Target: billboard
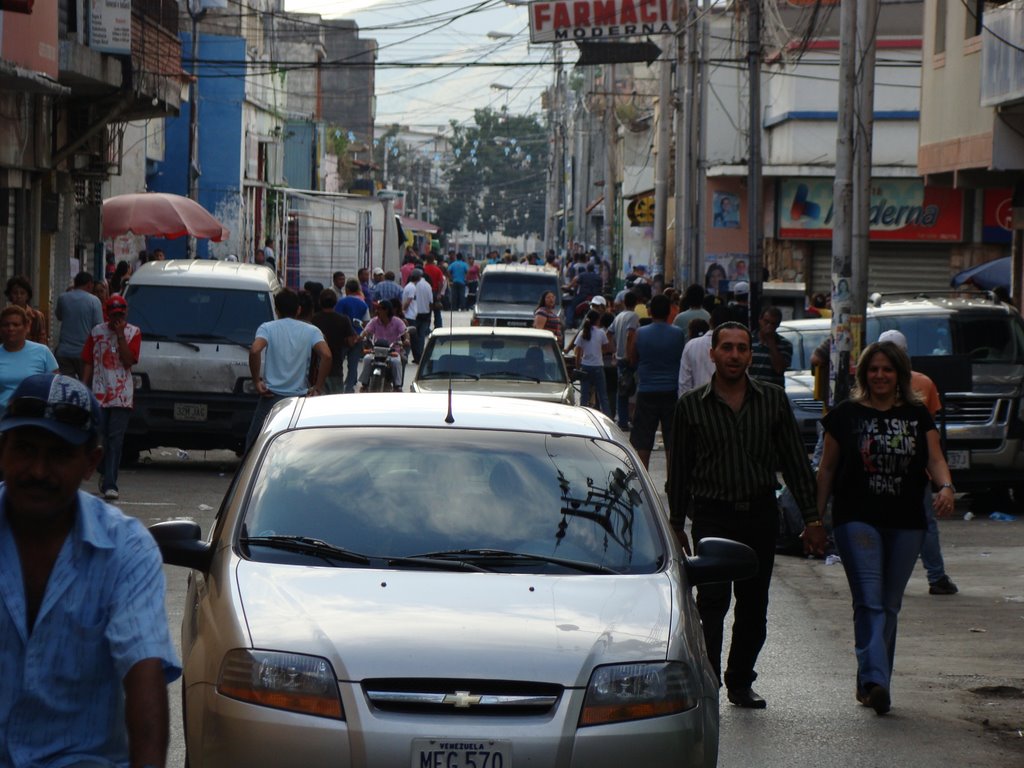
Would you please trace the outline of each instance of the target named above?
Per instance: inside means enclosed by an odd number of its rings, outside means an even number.
[[[530,27],[530,42],[535,43],[586,40],[590,41],[602,39],[642,35],[675,34],[676,28],[674,0],[535,0],[529,4]]]
[[[925,186],[920,179],[874,179],[871,183],[870,224],[870,240],[884,241],[951,242],[963,241],[963,190]],[[777,209],[778,237],[782,239],[831,239],[833,215],[833,180],[829,178],[797,178],[780,181],[776,205]]]

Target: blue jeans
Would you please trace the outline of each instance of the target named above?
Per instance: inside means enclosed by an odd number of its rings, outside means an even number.
[[[362,342],[358,342],[346,350],[346,368],[344,388],[345,393],[354,393],[358,379],[359,373],[359,363],[363,356]]]
[[[272,395],[268,397],[260,397],[257,403],[246,439],[245,450],[248,451],[258,436],[263,426],[265,420],[271,409],[275,404],[289,396],[282,395]]]
[[[625,429],[629,427],[629,406],[630,396],[621,394],[619,390],[615,394],[617,402],[616,406],[617,422],[620,427]],[[627,360],[622,360],[617,362],[617,369],[619,380],[622,380],[623,371],[632,370]]]
[[[466,309],[466,283],[453,282],[451,285],[452,293],[452,303],[456,311],[461,311]]]
[[[587,375],[581,382],[581,406],[590,407],[591,391],[595,391],[600,410],[607,415],[609,411],[609,403],[605,376],[603,366],[592,366],[584,365],[580,367]]]
[[[942,555],[937,522],[930,489],[926,488],[924,503],[927,521],[927,527],[921,549],[920,557],[923,566],[925,567],[929,584],[933,584],[945,577],[944,562]]]
[[[101,409],[100,432],[100,440],[103,447],[103,455],[100,467],[103,478],[101,485],[102,491],[119,489],[117,483],[119,466],[121,462],[124,439],[128,426],[131,410],[127,408],[106,407]]]
[[[425,313],[417,314],[414,322],[415,326],[416,334],[412,344],[413,348],[414,362],[419,363],[424,349],[425,342],[431,330],[431,313]]]
[[[855,645],[858,668],[857,679],[858,691],[871,683],[889,688],[893,666],[898,616],[904,592],[920,553],[924,530],[878,528],[862,522],[848,522],[834,528],[834,537],[847,577],[853,600]]]

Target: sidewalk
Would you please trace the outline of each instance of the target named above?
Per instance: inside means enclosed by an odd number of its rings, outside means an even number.
[[[939,523],[946,572],[959,588],[959,594],[948,596],[930,595],[923,565],[917,567],[906,592],[900,617],[896,662],[902,688],[914,687],[930,698],[929,706],[936,712],[938,726],[942,720],[968,722],[979,739],[994,740],[1021,754],[1020,765],[1024,765],[1024,516],[1013,522],[998,522],[983,518],[962,520],[967,505],[961,501],[953,518]],[[808,598],[808,610],[842,637],[848,636],[852,651],[852,626],[849,588],[841,564],[827,566],[823,560],[781,556],[776,559],[775,578]],[[651,475],[658,489],[665,487],[665,455],[659,444],[651,457]]]

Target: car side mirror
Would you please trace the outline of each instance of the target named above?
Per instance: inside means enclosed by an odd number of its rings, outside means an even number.
[[[148,529],[158,545],[165,564],[185,567],[203,572],[208,572],[212,561],[213,549],[210,543],[201,540],[202,531],[199,525],[192,521],[174,520],[154,524]]]
[[[759,565],[756,553],[748,546],[738,542],[720,538],[704,538],[696,544],[696,555],[685,557],[684,566],[690,586],[743,580],[756,575]]]

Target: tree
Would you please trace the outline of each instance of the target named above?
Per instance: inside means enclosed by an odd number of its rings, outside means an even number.
[[[446,219],[445,229],[463,228],[483,232],[499,230],[511,237],[532,234],[542,234],[544,229],[548,132],[536,116],[524,115],[516,116],[487,108],[474,111],[475,125],[462,126],[452,121],[451,158],[445,174],[449,189],[441,209]]]

